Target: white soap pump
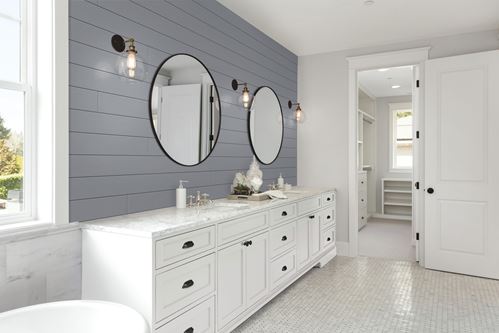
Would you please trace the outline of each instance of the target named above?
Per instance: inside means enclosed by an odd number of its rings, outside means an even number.
[[[179,182],[179,186],[176,190],[176,208],[186,208],[186,188],[184,188],[183,183],[187,183],[189,181],[181,180]]]
[[[278,189],[284,189],[284,178],[282,177],[282,173],[280,173],[278,180],[277,178],[277,183]]]

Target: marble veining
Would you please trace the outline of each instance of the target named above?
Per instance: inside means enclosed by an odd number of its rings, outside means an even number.
[[[225,199],[214,200],[214,204],[209,207],[178,209],[174,207],[102,219],[86,222],[80,224],[83,229],[88,229],[153,238],[160,237],[188,229],[194,228],[216,223],[254,213],[263,210],[276,207],[298,201],[304,198],[335,190],[330,188],[294,188],[293,191],[285,193],[288,197],[287,199],[279,199],[260,201],[248,201],[247,207],[228,207],[219,204],[236,202]]]

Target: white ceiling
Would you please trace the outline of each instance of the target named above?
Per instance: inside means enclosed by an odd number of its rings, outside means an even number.
[[[358,72],[358,78],[359,84],[364,91],[373,97],[407,96],[412,94],[412,87],[413,83],[412,74],[412,66],[406,66],[402,67],[397,67],[378,70],[379,69],[373,70]],[[401,87],[395,89],[391,87],[397,85]]]
[[[416,40],[463,33],[495,29],[499,28],[499,0],[376,0],[372,6],[365,6],[364,0],[253,0],[249,1],[233,0],[217,0],[222,4],[249,22],[299,56],[327,52]]]

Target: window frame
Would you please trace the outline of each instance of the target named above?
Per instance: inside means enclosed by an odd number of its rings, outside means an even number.
[[[388,119],[389,123],[389,138],[388,142],[389,146],[389,168],[390,172],[395,173],[406,173],[411,174],[413,171],[413,167],[409,168],[394,167],[395,155],[395,151],[396,141],[395,132],[396,122],[395,120],[397,112],[403,110],[411,110],[414,118],[412,103],[410,102],[404,102],[402,103],[389,103],[389,115]],[[414,148],[414,136],[413,138],[413,150]],[[414,121],[413,124],[414,127]]]
[[[36,69],[36,34],[35,30],[36,26],[36,12],[34,0],[20,0],[20,7],[21,36],[20,45],[20,78],[19,82],[4,81],[0,79],[0,89],[22,92],[24,95],[24,120],[23,143],[23,199],[24,209],[22,212],[2,215],[0,217],[0,226],[15,224],[21,222],[35,220],[36,204],[35,186],[36,182],[36,149],[33,141],[36,134],[36,103],[34,91],[36,91],[36,81],[35,77]],[[8,16],[0,14],[3,17],[12,18]]]
[[[68,1],[46,0],[43,5],[37,6],[37,0],[21,0],[24,4],[26,19],[31,24],[25,33],[26,45],[33,45],[23,60],[26,80],[20,84],[31,82],[33,84],[24,86],[29,105],[25,104],[25,110],[30,109],[29,123],[25,125],[25,141],[30,143],[30,147],[25,147],[25,171],[29,174],[25,184],[31,188],[30,199],[30,213],[18,218],[11,214],[0,220],[0,238],[21,233],[69,226],[69,5]],[[11,88],[21,87],[14,84]],[[30,149],[28,154],[26,148]]]

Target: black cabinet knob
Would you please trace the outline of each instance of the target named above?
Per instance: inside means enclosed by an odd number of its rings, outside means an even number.
[[[282,216],[284,217],[288,215],[286,211],[284,211],[281,213],[281,217]]]
[[[285,271],[287,271],[287,266],[283,266],[282,269],[283,273]]]
[[[315,217],[315,215],[310,215],[309,217],[310,219],[314,219]]]
[[[331,241],[331,237],[328,237],[327,240],[327,242]]]
[[[328,214],[327,219],[331,219],[331,216],[329,215]]]
[[[188,241],[184,243],[182,247],[182,249],[186,249],[191,248],[194,246],[194,242],[192,241]]]
[[[192,280],[193,279],[189,280],[185,282],[184,283],[182,287],[182,289],[186,289],[192,287],[194,285],[194,281]]]
[[[331,201],[331,197],[327,197],[326,201],[327,199],[327,201]]]
[[[362,216],[361,218],[363,221],[364,217],[364,216]]]
[[[434,193],[434,189],[430,187],[430,188],[427,189],[427,191],[429,194],[433,194]]]
[[[285,241],[287,240],[287,236],[285,235],[281,237],[283,238],[280,240]]]
[[[190,327],[183,332],[185,333],[194,333],[194,328],[192,327]]]

